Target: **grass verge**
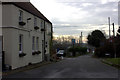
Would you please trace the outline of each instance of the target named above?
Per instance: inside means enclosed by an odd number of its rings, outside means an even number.
[[[103,62],[110,65],[115,67],[119,69],[120,69],[120,58],[105,58],[107,59],[103,59],[102,62]]]
[[[106,61],[111,62],[113,64],[120,65],[120,58],[107,58]]]

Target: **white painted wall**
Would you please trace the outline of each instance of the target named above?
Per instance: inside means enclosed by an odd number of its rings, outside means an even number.
[[[39,51],[43,52],[42,51],[42,40],[44,40],[43,34],[45,33],[41,32],[41,19],[37,17],[37,25],[40,29],[36,31],[35,29],[34,31],[34,18],[35,16],[17,7],[13,5],[3,5],[3,33],[4,43],[5,59],[5,63],[13,67],[11,68],[13,69],[27,65],[30,63],[37,63],[42,61],[42,54],[44,53],[42,53],[38,55],[32,55],[32,38],[34,35],[36,40],[36,37],[39,37]],[[21,58],[20,56],[19,58],[19,35],[22,34],[23,34],[23,41],[24,39],[23,43],[24,43],[23,49],[24,47],[23,52],[27,54],[27,55]],[[22,10],[23,12],[23,21],[27,23],[26,24],[25,26],[20,26],[19,23],[19,10]],[[50,38],[48,38],[47,32],[46,34],[46,40],[48,44],[47,50],[47,54],[49,54],[49,42]],[[31,20],[27,22],[27,18],[31,18]],[[4,28],[6,27],[16,27],[14,28]],[[50,26],[45,26],[48,27]],[[9,12],[9,16],[8,14]]]

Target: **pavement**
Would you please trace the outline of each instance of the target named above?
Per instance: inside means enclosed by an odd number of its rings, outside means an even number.
[[[34,69],[21,72],[19,72],[12,74],[4,76],[2,80],[20,80],[18,79],[23,80],[23,79],[27,80],[25,79],[35,80],[50,79],[54,80],[55,78],[55,80],[60,79],[58,80],[63,79],[68,79],[72,80],[70,79],[87,80],[119,80],[118,78],[120,77],[119,72],[120,71],[116,68],[103,63],[98,59],[94,58],[93,58],[89,55],[83,55],[85,56],[81,56],[76,58],[64,58],[64,60],[62,60],[62,61],[51,64],[50,64],[43,66]]]

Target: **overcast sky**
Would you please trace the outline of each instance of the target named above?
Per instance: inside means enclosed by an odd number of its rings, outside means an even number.
[[[84,36],[85,36],[89,35],[87,34],[96,29],[104,30],[108,35],[108,17],[111,17],[111,23],[113,23],[113,21],[116,25],[116,31],[118,27],[117,25],[118,23],[118,0],[30,0],[37,9],[41,12],[53,23],[54,31],[54,35],[72,35],[79,36],[82,30]],[[111,24],[111,28],[112,30],[112,26]],[[112,32],[111,33],[112,35]]]

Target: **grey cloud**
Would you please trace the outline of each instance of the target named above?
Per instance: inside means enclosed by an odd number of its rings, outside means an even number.
[[[116,25],[118,21],[118,18],[117,11],[115,12],[111,10],[115,9],[119,9],[118,8],[117,2],[110,2],[103,4],[102,4],[99,2],[84,2],[86,0],[83,0],[83,2],[78,2],[72,3],[73,2],[65,3],[65,2],[69,0],[60,0],[58,1],[61,1],[61,5],[62,4],[75,7],[77,8],[81,8],[83,11],[87,11],[88,13],[88,15],[84,16],[84,19],[81,19],[77,21],[73,22],[69,21],[65,22],[63,22],[58,19],[53,21],[54,22],[57,24],[70,24],[73,26],[59,26],[61,25],[54,26],[57,28],[54,28],[55,33],[59,34],[60,35],[65,35],[63,34],[67,35],[78,34],[82,31],[83,31],[85,36],[86,35],[90,32],[87,31],[90,30],[91,28],[91,30],[95,28],[93,27],[91,27],[91,25],[96,25],[96,27],[101,25],[98,24],[107,24],[108,22],[108,17],[111,17],[111,24],[113,21]],[[85,6],[81,5],[85,3],[91,3],[91,5]],[[85,24],[92,24],[89,26],[87,25],[82,25]],[[104,29],[106,27],[100,27]],[[79,0],[74,0],[77,1]],[[63,4],[62,2],[63,1]],[[98,28],[99,30],[99,27]],[[80,30],[77,30],[78,29]]]
[[[106,0],[56,0],[56,2],[63,3],[78,3],[85,2],[83,3],[92,2],[92,3],[95,2],[101,3]],[[117,2],[117,0],[107,0],[107,2]]]

